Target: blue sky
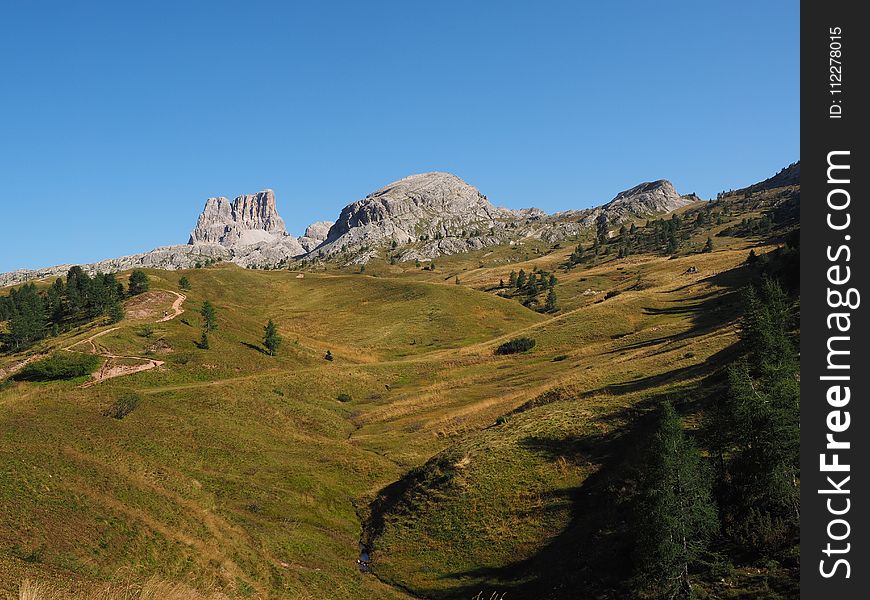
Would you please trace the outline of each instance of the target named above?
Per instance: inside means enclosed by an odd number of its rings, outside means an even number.
[[[799,23],[797,2],[462,2],[48,2],[34,0],[5,3],[0,16],[0,179],[2,186],[0,271],[70,262],[87,262],[185,241],[207,196],[234,196],[272,187],[289,231],[298,235],[310,221],[335,218],[343,206],[404,175],[432,170],[451,171],[477,187],[495,204],[515,208],[535,205],[549,212],[595,205],[644,180],[669,178],[681,193],[697,192],[705,197],[767,177],[799,157]]]

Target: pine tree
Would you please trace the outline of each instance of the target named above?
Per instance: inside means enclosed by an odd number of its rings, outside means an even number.
[[[644,470],[636,522],[638,536],[636,550],[636,567],[638,578],[642,585],[652,588],[657,597],[670,598],[680,596],[687,598],[691,595],[690,566],[702,553],[718,527],[717,515],[710,493],[709,478],[696,448],[683,431],[680,418],[667,401],[663,406],[650,452],[650,462]]]
[[[200,341],[198,345],[200,349],[206,350],[209,349],[209,340],[208,336],[207,331],[203,330]]]
[[[189,290],[191,289],[191,285],[189,280],[186,276],[182,276],[179,280],[179,288],[182,290]]]
[[[277,328],[272,319],[269,319],[264,328],[265,332],[264,339],[264,345],[269,350],[269,354],[273,356],[275,355],[282,341],[282,337],[278,333]]]
[[[527,276],[524,270],[522,268],[517,275],[516,286],[518,288],[522,288],[526,286],[527,280]]]
[[[712,252],[714,248],[712,238],[708,237],[706,241],[705,245],[702,252],[707,253]]]
[[[508,285],[511,289],[517,286],[517,273],[513,270],[510,272]]]
[[[8,328],[10,344],[14,350],[18,350],[27,347],[46,336],[47,322],[45,305],[34,284],[30,283],[10,293],[12,308],[12,313],[9,320]]]
[[[217,329],[216,310],[212,304],[207,299],[203,304],[200,313],[202,317],[203,321],[202,325],[204,332],[208,333]]]
[[[324,359],[328,361],[333,361],[334,359],[333,355],[330,350],[327,350],[325,356],[324,354]]]
[[[547,296],[545,303],[545,311],[550,312],[554,312],[558,310],[557,303],[557,297],[555,291],[555,289],[551,287]]]
[[[128,292],[131,297],[148,291],[150,286],[148,277],[142,270],[134,270],[130,276],[128,286]]]
[[[667,241],[667,253],[673,255],[678,251],[679,247],[679,243],[675,233],[672,231],[668,234]]]
[[[119,300],[115,299],[108,307],[107,314],[111,323],[117,323],[124,319],[125,314],[123,307]]]

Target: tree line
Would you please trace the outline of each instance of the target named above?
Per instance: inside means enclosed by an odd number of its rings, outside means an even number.
[[[127,289],[111,273],[90,276],[79,266],[74,266],[69,269],[65,278],[58,278],[47,289],[39,290],[33,282],[10,290],[7,295],[0,297],[0,321],[8,321],[8,331],[2,336],[3,348],[8,351],[18,351],[27,348],[49,335],[55,336],[74,327],[104,315],[112,322],[119,322],[124,316],[122,302],[125,298],[145,292],[149,289],[148,276],[142,271],[136,270],[131,273]]]
[[[777,280],[764,276],[760,283],[745,289],[741,336],[744,354],[727,368],[727,389],[704,414],[700,437],[704,455],[683,428],[682,420],[669,402],[662,407],[646,464],[642,470],[636,511],[635,585],[659,597],[690,597],[692,591],[690,571],[709,554],[712,541],[729,548],[729,554],[770,558],[779,557],[797,542],[800,518],[799,493],[799,360],[792,332],[796,326],[793,302]]]

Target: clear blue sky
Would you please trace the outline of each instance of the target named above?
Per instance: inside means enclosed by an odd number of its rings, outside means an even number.
[[[311,220],[334,219],[343,206],[404,175],[432,170],[451,171],[477,187],[496,204],[513,208],[536,206],[550,212],[599,204],[641,181],[668,177],[681,193],[697,192],[705,197],[767,177],[799,157],[799,11],[797,2],[508,2],[504,1],[288,2],[49,2],[35,0],[5,3],[0,16],[0,225],[0,271],[70,262],[87,262],[186,241],[207,196],[234,196],[272,187],[290,232],[298,235]]]

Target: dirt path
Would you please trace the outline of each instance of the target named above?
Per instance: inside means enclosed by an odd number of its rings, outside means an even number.
[[[135,356],[125,356],[113,354],[104,347],[97,344],[95,340],[118,329],[117,326],[102,331],[62,348],[63,351],[93,354],[100,356],[106,359],[100,370],[92,376],[92,379],[85,383],[82,387],[94,385],[104,380],[152,369],[163,365],[164,361]],[[154,323],[160,323],[169,321],[184,313],[183,303],[186,299],[186,295],[170,290],[159,290],[172,294],[176,297],[171,306],[170,311]],[[49,356],[45,353],[33,355],[4,369],[0,369],[0,379],[4,379],[25,367],[29,363]],[[141,361],[140,364],[133,365],[117,364],[117,361],[132,360]],[[83,345],[90,346],[85,348],[76,348]]]
[[[66,347],[62,350],[73,352],[82,352],[74,347],[84,344],[90,344],[90,351],[83,351],[100,356],[106,359],[99,371],[93,374],[91,379],[80,387],[88,387],[109,379],[132,374],[156,368],[163,365],[164,361],[143,357],[135,356],[117,355],[98,345],[93,340],[119,329],[119,327],[112,327]],[[174,319],[184,312],[182,305],[186,299],[185,295],[169,290],[161,290],[176,295],[171,307],[171,312],[154,322],[158,323],[164,322]],[[140,364],[130,365],[117,363],[124,360],[131,361],[141,361]]]
[[[171,320],[182,314],[185,311],[182,307],[183,302],[186,300],[186,296],[183,294],[169,290],[161,290],[173,294],[177,297],[171,306],[172,314],[168,314],[156,321],[157,323],[164,322]]]

